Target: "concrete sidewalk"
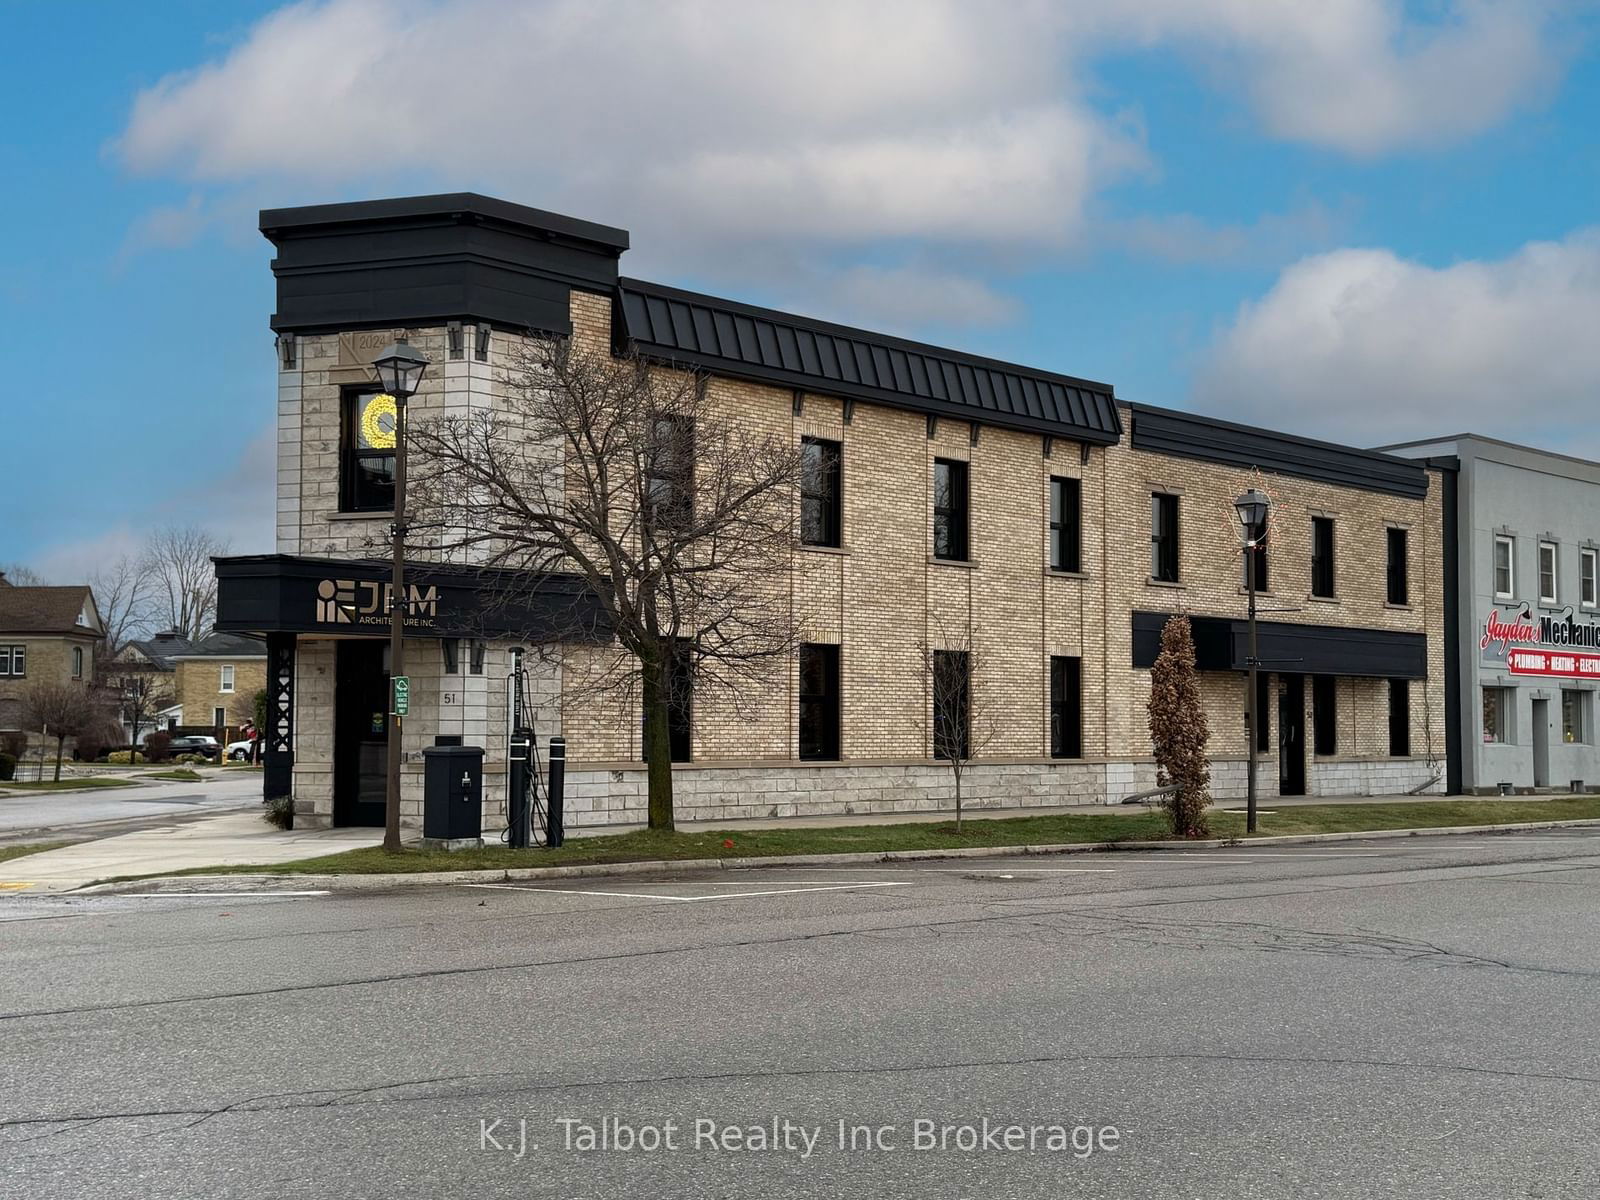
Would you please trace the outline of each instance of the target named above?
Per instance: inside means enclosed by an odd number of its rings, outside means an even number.
[[[384,831],[372,828],[341,829],[328,831],[280,831],[268,825],[256,809],[76,844],[0,862],[0,892],[42,892],[71,890],[96,881],[119,876],[172,872],[199,867],[247,864],[264,865],[379,845]]]

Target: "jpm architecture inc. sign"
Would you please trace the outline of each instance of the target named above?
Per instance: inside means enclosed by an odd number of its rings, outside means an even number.
[[[1480,646],[1486,665],[1501,667],[1515,675],[1570,677],[1600,680],[1600,624],[1576,621],[1570,609],[1563,614],[1532,616],[1529,607],[1522,606],[1510,613],[1491,608],[1482,626]]]

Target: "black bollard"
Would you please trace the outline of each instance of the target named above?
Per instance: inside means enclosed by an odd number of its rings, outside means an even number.
[[[555,736],[550,739],[548,750],[548,774],[547,793],[548,803],[547,826],[547,845],[552,848],[560,847],[564,840],[564,777],[566,758],[566,744],[563,737]]]

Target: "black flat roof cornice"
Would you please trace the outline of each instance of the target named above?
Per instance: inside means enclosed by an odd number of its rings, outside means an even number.
[[[1198,414],[1119,400],[1132,416],[1130,446],[1137,450],[1232,465],[1256,467],[1264,471],[1415,499],[1425,498],[1428,488],[1428,468],[1421,460],[1294,435]]]
[[[629,247],[629,231],[468,192],[420,196],[260,210],[259,230],[271,240],[277,241],[276,235],[340,225],[388,223],[466,216],[485,218],[545,234],[555,234],[605,247],[619,255]]]
[[[641,354],[658,361],[706,370],[710,373],[809,392],[927,413],[934,416],[1103,445],[1119,441],[1122,430],[1111,385],[966,353],[960,351],[633,278],[618,279],[619,315],[614,323],[619,345],[630,342]],[[729,318],[740,318],[790,332],[831,339],[992,376],[1017,380],[1032,390],[1052,387],[1069,390],[1084,414],[1084,421],[1066,420],[975,402],[993,388],[989,383],[973,386],[965,400],[875,384],[813,370],[788,368],[742,354],[714,353],[653,336],[641,336],[628,315],[629,295],[705,310]],[[1015,403],[1016,395],[1007,395],[1006,403]]]

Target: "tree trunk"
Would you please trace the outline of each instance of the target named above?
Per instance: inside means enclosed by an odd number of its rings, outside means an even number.
[[[962,822],[962,793],[961,786],[962,772],[958,769],[954,774],[955,806],[956,819],[955,823],[957,832],[961,832]]]
[[[648,824],[650,829],[670,831],[674,829],[669,711],[670,698],[665,670],[658,661],[643,661],[642,666],[642,699],[644,707],[644,747],[647,760]]]
[[[60,782],[61,774],[62,762],[64,751],[64,735],[58,735],[58,746],[55,764],[54,778],[56,782]]]

